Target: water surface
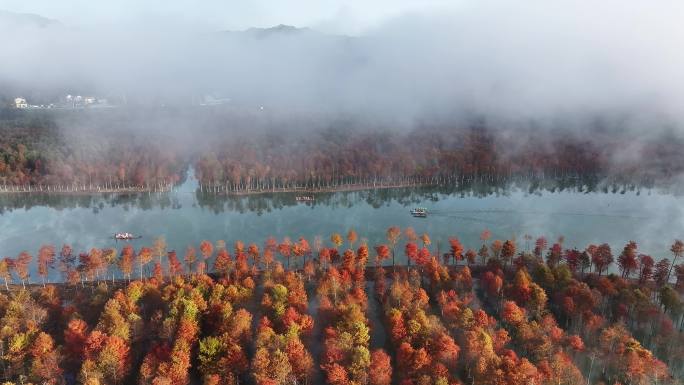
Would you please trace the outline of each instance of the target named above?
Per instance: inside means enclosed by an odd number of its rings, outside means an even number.
[[[617,188],[587,192],[577,188],[538,189],[492,186],[456,190],[428,188],[347,192],[318,194],[314,203],[296,203],[294,194],[261,195],[229,197],[197,192],[195,179],[191,177],[171,193],[88,195],[7,194],[0,196],[0,256],[15,256],[24,249],[35,255],[41,244],[54,244],[58,249],[65,243],[72,245],[77,252],[94,247],[122,247],[123,243],[111,238],[115,232],[126,231],[141,235],[142,239],[131,242],[136,247],[151,245],[155,237],[165,236],[169,249],[175,249],[181,256],[188,245],[197,245],[200,240],[224,240],[230,244],[236,240],[262,243],[269,236],[313,239],[317,234],[327,241],[332,232],[344,233],[352,227],[373,246],[384,241],[388,226],[413,227],[418,233],[429,232],[435,248],[439,242],[442,252],[446,249],[448,236],[458,236],[467,247],[477,248],[480,244],[479,234],[489,228],[494,239],[517,239],[519,248],[527,247],[523,235],[545,236],[552,242],[562,235],[565,239],[564,247],[585,248],[588,244],[608,242],[617,256],[626,242],[636,240],[642,253],[649,253],[657,259],[668,257],[669,246],[675,238],[684,238],[684,197],[650,190]],[[408,209],[417,206],[428,207],[429,218],[412,218]]]

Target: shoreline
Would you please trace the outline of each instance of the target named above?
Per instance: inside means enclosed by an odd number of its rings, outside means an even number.
[[[306,188],[302,187],[255,190],[235,191],[200,191],[201,194],[208,194],[228,196],[244,196],[270,194],[278,194],[285,193],[289,194],[294,193],[310,194],[361,191],[375,190],[398,189],[417,187],[447,186],[441,183],[401,183],[397,184],[361,185],[359,184],[325,188]],[[311,202],[305,200],[301,202]]]
[[[308,187],[284,187],[260,189],[244,189],[236,190],[226,189],[226,185],[198,185],[194,191],[182,191],[186,193],[230,197],[251,196],[273,194],[301,194],[306,195],[362,191],[400,189],[433,187],[458,189],[463,186],[479,184],[480,181],[471,179],[460,181],[447,182],[438,180],[417,182],[415,181],[394,183],[348,184],[331,187],[312,188]],[[117,188],[89,187],[59,188],[33,185],[29,186],[7,186],[0,185],[0,196],[7,195],[38,194],[72,196],[113,194],[161,194],[179,192],[180,185],[176,186],[152,187],[125,187]],[[529,184],[533,182],[513,178],[506,181],[492,181],[491,187],[500,187],[504,185],[519,185],[526,182]],[[658,186],[639,186],[636,190],[644,189],[649,190],[665,190],[677,195],[678,191],[673,191],[666,185]],[[311,202],[315,200],[303,200],[300,202]],[[684,194],[682,190],[679,194]]]
[[[96,287],[100,284],[114,285],[116,287],[126,287],[130,282],[140,281],[140,277],[133,273],[130,280],[119,276],[112,281],[111,277],[85,281],[74,284],[64,281],[46,281],[45,286],[53,286],[64,289],[76,290]],[[393,265],[389,264],[385,264],[378,266],[373,264],[364,267],[364,273],[368,280],[372,280],[377,269],[381,267],[386,270],[388,274],[393,271],[401,273],[418,267],[415,265],[399,264]],[[44,285],[40,280],[33,279],[30,283],[26,282],[25,286],[15,280],[7,285],[10,291],[43,289]],[[202,275],[208,276],[215,280],[223,279],[223,273],[213,271],[201,274],[197,273],[190,273],[180,274],[176,276],[168,275],[163,276],[165,281],[179,277],[186,279]],[[455,264],[447,265],[448,270],[460,270],[467,266],[474,271],[478,271],[486,266],[477,264]],[[301,267],[291,268],[286,270],[295,272],[303,275],[305,270]],[[260,276],[269,270],[265,269],[266,268],[259,268],[256,275]],[[7,292],[4,283],[0,281],[0,292]],[[153,276],[144,275],[143,281],[147,281],[154,278]]]
[[[128,194],[151,193],[165,193],[173,191],[172,189],[155,189],[134,187],[118,188],[92,188],[68,190],[69,189],[63,190],[39,188],[30,188],[28,189],[24,187],[13,189],[15,188],[4,188],[0,186],[0,194],[17,194],[15,195],[26,194],[73,195],[75,196],[80,195],[108,194]]]
[[[134,273],[129,279],[121,276],[116,276],[112,281],[111,276],[92,280],[87,280],[73,284],[66,281],[47,281],[43,284],[40,280],[34,280],[30,282],[26,282],[25,286],[15,280],[7,284],[10,292],[24,289],[30,291],[43,288],[45,286],[53,286],[65,290],[79,290],[89,288],[93,289],[101,284],[112,285],[115,287],[124,287],[135,281],[141,281],[140,277]],[[380,267],[384,269],[388,277],[395,272],[405,274],[409,273],[410,270],[420,268],[414,264],[398,263],[393,265],[388,261],[380,265],[373,264],[369,264],[364,267],[364,273],[367,281],[373,281],[375,276],[376,272]],[[480,262],[470,263],[463,262],[444,265],[450,273],[460,271],[467,267],[471,270],[471,274],[474,276],[480,273],[487,268],[487,265]],[[217,281],[223,278],[224,274],[215,271],[200,273],[185,273],[177,275],[164,275],[163,280],[168,281],[179,277],[185,279],[190,279],[201,275],[205,275]],[[289,268],[283,267],[288,271],[292,271],[299,274],[305,274],[303,267],[297,267]],[[257,276],[261,276],[269,270],[261,266],[257,271]],[[596,271],[588,271],[578,275],[586,276],[596,275]],[[0,292],[7,292],[4,283],[0,281]],[[145,275],[142,280],[144,282],[156,277],[149,275]],[[319,266],[315,274],[320,274],[325,268]],[[637,277],[631,277],[626,280],[637,283]],[[503,270],[509,273],[514,272],[509,269],[513,267],[512,265]],[[604,277],[607,277],[609,273],[616,273],[613,271],[607,271]]]
[[[212,191],[212,189],[198,188],[192,193],[208,194],[226,196],[243,196],[273,194],[285,194],[300,193],[305,194],[328,193],[374,190],[399,189],[417,187],[446,186],[444,183],[400,183],[396,184],[356,185],[348,185],[325,188],[306,188],[302,187],[233,191]],[[71,195],[75,196],[82,195],[107,194],[131,194],[154,193],[166,193],[175,192],[174,188],[159,189],[141,188],[137,187],[133,188],[111,188],[93,189],[69,190],[36,189],[34,188],[28,189],[24,187],[14,189],[0,187],[0,195],[5,194],[9,195],[13,194],[17,195],[28,194]]]

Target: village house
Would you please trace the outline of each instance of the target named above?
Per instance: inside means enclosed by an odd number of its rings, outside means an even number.
[[[28,108],[28,105],[26,99],[21,97],[18,97],[14,99],[14,107],[18,109],[23,109]]]

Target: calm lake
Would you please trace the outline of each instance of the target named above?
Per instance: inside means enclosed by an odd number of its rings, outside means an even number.
[[[608,242],[617,256],[626,242],[633,239],[639,243],[639,252],[651,254],[655,259],[669,257],[669,246],[675,238],[684,238],[684,197],[647,189],[615,187],[588,192],[580,188],[493,186],[441,191],[431,188],[362,191],[318,194],[314,203],[296,203],[295,194],[260,195],[229,197],[197,192],[197,183],[191,175],[184,183],[169,193],[87,195],[7,194],[0,196],[0,256],[15,256],[25,249],[35,256],[41,244],[53,244],[59,249],[63,243],[71,244],[77,253],[93,247],[122,247],[125,243],[112,239],[113,233],[126,231],[144,237],[131,242],[135,248],[151,244],[157,236],[165,236],[169,250],[175,249],[181,257],[188,245],[197,246],[201,240],[224,240],[230,244],[236,240],[262,243],[268,236],[297,238],[303,236],[311,240],[319,234],[326,242],[333,231],[345,234],[351,227],[372,246],[385,241],[385,231],[389,226],[412,227],[419,233],[426,232],[431,236],[434,249],[439,241],[442,252],[447,250],[447,237],[456,236],[468,247],[477,248],[480,244],[479,235],[485,229],[492,231],[492,239],[517,239],[518,248],[526,248],[524,235],[545,236],[553,243],[560,235],[565,237],[564,247],[583,248],[592,243]],[[408,211],[415,206],[427,207],[431,214],[426,218],[412,218]]]

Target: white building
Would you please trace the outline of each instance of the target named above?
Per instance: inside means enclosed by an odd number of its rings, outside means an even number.
[[[23,109],[28,108],[28,105],[26,99],[21,97],[18,97],[14,99],[14,107],[19,109]]]

